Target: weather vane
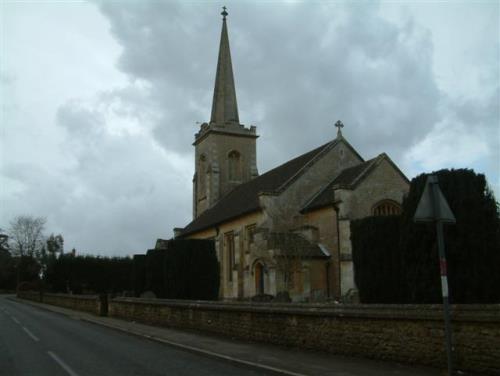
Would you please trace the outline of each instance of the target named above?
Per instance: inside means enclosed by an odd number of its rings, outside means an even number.
[[[223,16],[223,20],[226,20],[226,17],[228,14],[226,6],[221,7],[223,8],[223,12],[222,10],[221,15]]]
[[[341,128],[345,127],[344,126],[344,124],[339,120],[335,123],[335,127],[337,127],[338,131],[337,130],[337,135],[340,136],[342,135]]]

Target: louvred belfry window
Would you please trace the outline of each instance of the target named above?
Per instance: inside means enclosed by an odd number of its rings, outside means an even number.
[[[206,159],[205,155],[202,154],[199,159],[198,164],[198,171],[197,175],[199,180],[198,183],[198,190],[199,198],[204,198],[206,195]]]
[[[228,175],[229,181],[240,181],[241,179],[241,157],[239,152],[232,150],[228,155]]]

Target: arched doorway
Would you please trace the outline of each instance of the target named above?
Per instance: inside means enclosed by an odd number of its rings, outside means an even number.
[[[254,274],[255,278],[255,287],[256,295],[260,295],[264,294],[264,268],[262,264],[263,263],[258,262],[255,266]]]

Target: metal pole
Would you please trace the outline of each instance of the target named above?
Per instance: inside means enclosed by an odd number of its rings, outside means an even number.
[[[437,177],[433,175],[431,183],[432,193],[432,201],[436,218],[436,227],[440,267],[441,283],[443,303],[445,327],[446,345],[448,368],[448,375],[452,376],[453,372],[453,360],[452,337],[448,288],[447,271],[447,264],[445,255],[443,231],[443,223],[441,219],[438,194],[438,184]]]

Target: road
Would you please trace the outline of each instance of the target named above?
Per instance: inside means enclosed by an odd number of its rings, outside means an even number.
[[[71,318],[7,299],[0,295],[0,375],[11,376],[21,375],[58,376],[140,375],[142,376],[157,375],[263,375],[262,371],[258,371],[177,349],[158,343]]]

